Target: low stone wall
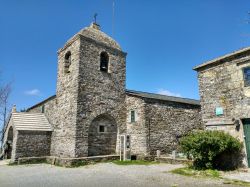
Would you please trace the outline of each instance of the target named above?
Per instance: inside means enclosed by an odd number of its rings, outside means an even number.
[[[95,156],[89,157],[71,158],[63,158],[50,156],[42,157],[27,157],[19,158],[18,160],[18,164],[29,164],[42,163],[46,163],[54,165],[62,166],[67,167],[74,167],[86,165],[95,163],[100,162],[111,161],[120,159],[120,156],[118,155],[105,155],[103,156]]]
[[[176,164],[191,164],[194,162],[191,160],[184,159],[178,158],[174,159],[170,157],[155,157],[155,161],[157,161],[161,163]]]

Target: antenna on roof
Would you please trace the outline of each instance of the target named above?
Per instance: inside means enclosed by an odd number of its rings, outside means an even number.
[[[97,21],[97,15],[99,14],[95,13],[94,15],[94,19],[93,20],[95,24],[97,24],[96,19]]]
[[[114,24],[115,10],[115,0],[113,0],[112,7],[112,35],[114,38]]]

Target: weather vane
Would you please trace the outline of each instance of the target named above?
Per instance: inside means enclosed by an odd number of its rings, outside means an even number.
[[[94,23],[96,23],[97,15],[99,14],[95,13],[94,16]]]

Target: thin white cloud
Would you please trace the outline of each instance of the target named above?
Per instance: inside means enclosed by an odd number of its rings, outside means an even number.
[[[35,96],[40,96],[41,94],[40,90],[38,89],[31,89],[33,90],[29,90],[24,92],[26,94],[24,95]]]
[[[157,93],[162,95],[173,96],[177,97],[181,97],[181,94],[179,93],[175,93],[165,89],[159,89]]]

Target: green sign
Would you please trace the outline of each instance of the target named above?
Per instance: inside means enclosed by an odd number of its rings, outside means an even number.
[[[214,112],[216,112],[216,116],[223,115],[223,108],[221,107],[216,107],[216,111]]]

